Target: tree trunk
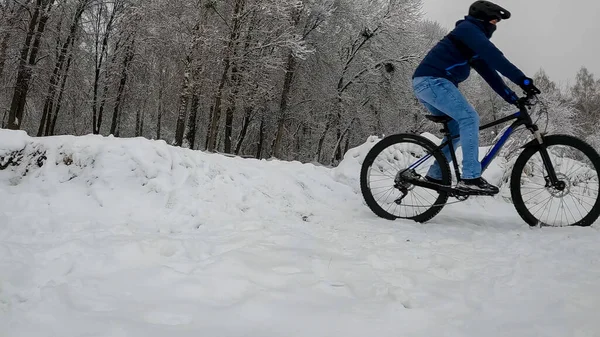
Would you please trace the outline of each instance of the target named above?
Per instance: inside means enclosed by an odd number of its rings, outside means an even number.
[[[239,155],[243,143],[251,120],[252,110],[252,108],[246,107],[245,109],[245,113],[237,143],[235,149],[234,153],[235,155]]]
[[[25,42],[21,50],[17,76],[15,87],[11,103],[8,122],[8,129],[17,130],[21,128],[27,96],[29,90],[33,69],[37,61],[37,53],[38,53],[42,35],[49,17],[49,13],[53,4],[54,0],[37,0],[33,14],[30,20]]]
[[[241,74],[245,72],[246,65],[244,64],[245,58],[244,56],[241,61],[237,61],[238,57],[239,33],[235,38],[236,41],[233,48],[233,58],[231,76],[231,82],[234,86],[229,103],[230,103],[226,111],[225,130],[225,153],[232,153],[232,140],[234,114],[237,109],[237,100],[240,90],[242,78]],[[252,32],[254,28],[255,23],[253,18],[247,32],[243,49],[241,55],[246,55],[251,43]]]
[[[241,14],[244,9],[246,0],[235,0],[235,7],[232,16],[232,21],[231,30],[225,53],[223,71],[215,99],[213,114],[210,124],[208,142],[207,147],[208,151],[212,152],[215,150],[219,124],[221,115],[223,90],[226,82],[231,64],[231,58],[234,54],[234,50],[241,31]]]
[[[148,100],[150,96],[150,87],[148,86],[147,85],[144,95],[143,103],[139,105],[139,106],[136,112],[136,120],[135,137],[142,137],[143,135],[145,112],[147,108],[148,104]]]
[[[277,122],[277,129],[275,137],[273,143],[273,156],[277,158],[281,158],[281,143],[285,127],[286,114],[288,105],[291,86],[293,80],[297,65],[297,61],[291,51],[288,56],[284,81],[279,110],[279,114]]]
[[[231,153],[232,143],[233,118],[235,106],[233,102],[226,110],[225,127],[224,151],[224,152],[230,154]]]
[[[218,88],[213,109],[211,120],[209,127],[207,146],[207,150],[210,152],[214,152],[216,145],[216,141],[221,114],[222,95],[226,80],[227,80],[227,74],[229,70],[230,64],[229,58],[225,58],[225,65]]]
[[[55,128],[58,115],[61,108],[65,90],[66,83],[68,76],[69,70],[72,62],[73,54],[71,53],[68,58],[67,63],[65,70],[64,77],[63,75],[61,86],[58,97],[55,110],[53,114],[52,120],[50,125],[50,129],[44,134],[47,136],[55,134]]]
[[[37,137],[41,137],[44,133],[44,131],[48,129],[48,122],[50,119],[49,110],[53,109],[53,100],[55,93],[55,84],[53,84],[51,79],[50,87],[49,88],[46,97],[43,109],[42,118],[41,116],[40,124],[38,128]]]
[[[287,110],[289,102],[289,97],[294,77],[298,63],[291,50],[288,53],[283,86],[281,97],[277,122],[277,130],[272,145],[272,155],[277,158],[282,157],[281,149],[283,136],[285,129],[285,125],[287,117]],[[293,27],[298,27],[302,17],[303,9],[300,7],[296,7],[291,12],[291,20]],[[303,34],[301,38],[306,39],[308,36],[320,23],[315,22],[312,27],[305,25]]]
[[[132,41],[127,47],[123,63],[121,76],[116,98],[114,107],[112,120],[110,133],[117,137],[119,136],[119,123],[121,119],[120,116],[120,109],[126,84],[128,78],[129,66],[132,61],[134,57],[133,46],[134,42]]]
[[[333,165],[337,162],[341,161],[341,157],[343,157],[343,153],[342,155],[338,154],[341,153],[341,147],[342,141],[346,135],[349,131],[356,119],[353,119],[348,125],[342,133],[338,128],[338,136],[336,144],[334,148],[334,152],[331,158],[330,163],[332,165]]]
[[[187,143],[190,149],[194,148],[196,136],[197,128],[197,120],[199,105],[199,97],[195,92],[192,96],[192,100],[191,104],[190,113],[188,120],[187,131],[185,137]]]
[[[324,141],[329,130],[331,126],[331,121],[329,117],[326,125],[325,128],[319,140],[318,145],[317,152],[314,160],[318,162],[320,162],[320,160],[324,143]]]
[[[259,137],[258,144],[257,148],[256,159],[261,159],[262,157],[262,153],[264,141],[264,117],[262,117],[261,120],[259,128]]]
[[[107,83],[105,83],[105,87],[100,107],[98,107],[98,95],[101,71],[103,66],[105,55],[106,57],[108,44],[112,29],[112,27],[116,13],[114,6],[105,28],[105,32],[102,38],[100,54],[97,49],[96,49],[95,75],[94,78],[92,107],[93,119],[93,134],[100,134],[100,130],[102,122],[103,109],[106,97],[106,91],[108,87]],[[101,21],[101,16],[104,4],[101,4],[100,12],[98,14],[98,20],[96,40],[96,48],[97,48],[100,41],[98,41]],[[108,74],[105,74],[105,80],[108,81]]]
[[[104,80],[104,84],[101,98],[100,99],[100,104],[97,108],[97,121],[96,125],[97,129],[93,134],[100,134],[102,122],[103,122],[103,115],[106,104],[109,88],[109,79],[110,77],[108,68],[105,73]],[[115,63],[117,58],[116,49],[114,54],[110,63],[110,65]]]
[[[350,135],[351,131],[350,130],[347,132],[346,139],[344,149],[344,154],[345,154],[349,151],[350,141]]]
[[[195,126],[195,131],[193,139],[194,141],[194,145],[191,149],[200,149],[200,144],[196,145],[196,139],[200,139],[199,134],[201,133],[201,129],[199,126],[203,124],[201,124],[201,120],[205,120],[202,118],[204,117],[202,111],[204,110],[200,110],[200,99],[199,97],[195,95],[192,102],[192,107],[194,104],[194,99],[197,99],[195,111],[196,111],[196,118],[194,126]]]
[[[184,138],[187,145],[190,149],[194,148],[198,127],[198,113],[200,102],[200,97],[198,96],[199,86],[198,80],[202,75],[202,71],[201,67],[198,62],[194,67],[192,81],[193,79],[193,84],[191,84],[191,91],[189,94],[191,97],[190,116],[189,114]]]
[[[7,51],[8,47],[8,40],[9,42],[11,36],[10,32],[8,32],[2,36],[2,39],[0,43],[0,78],[2,78],[3,73],[6,60]]]
[[[333,150],[334,155],[331,160],[333,163],[334,159],[340,160],[341,155],[340,142],[342,137],[342,133],[340,129],[342,116],[343,106],[343,95],[345,90],[348,86],[348,83],[344,86],[343,82],[344,76],[343,74],[339,81],[337,89],[338,94],[337,99],[337,109],[335,119],[335,123],[336,133],[338,141],[335,146]],[[347,63],[345,67],[349,67],[349,63]]]
[[[302,146],[302,144],[305,140],[307,127],[306,126],[304,123],[301,123],[300,128],[301,126],[301,131],[295,140],[295,152],[299,154],[301,150]]]
[[[173,145],[176,146],[182,146],[184,136],[185,126],[188,104],[190,98],[191,90],[191,56],[188,56],[183,76],[184,76],[183,81],[180,97],[178,110],[178,114],[175,138]]]
[[[344,132],[341,131],[341,114],[338,110],[337,114],[336,123],[336,132],[338,140],[338,141],[334,149],[335,156],[332,160],[332,163],[334,159],[338,161],[340,161],[342,158],[341,145],[341,141],[344,136]],[[349,124],[352,125],[352,122]]]
[[[159,92],[158,97],[157,118],[157,129],[156,138],[157,140],[161,139],[161,124],[163,112],[163,102],[164,80],[164,75],[162,74],[160,75]]]
[[[143,119],[142,112],[143,108],[138,108],[136,112],[136,122],[135,133],[135,137],[140,137],[142,133],[142,117]]]
[[[210,126],[209,124],[206,134],[204,148],[208,150],[208,146],[210,138]],[[214,113],[214,106],[211,106],[209,109],[209,117],[208,122],[211,123]]]
[[[226,110],[225,125],[224,153],[232,153],[232,143],[233,123],[234,115],[236,108],[236,99],[239,93],[239,89],[241,84],[241,77],[239,74],[238,68],[235,64],[232,68],[231,82],[233,83],[234,87],[233,91],[231,96],[230,103]],[[236,53],[234,50],[234,57]]]
[[[140,125],[140,131],[139,136],[142,137],[143,137],[144,128],[145,116],[146,114],[144,109],[142,112],[142,113]]]
[[[47,136],[50,128],[50,121],[54,119],[51,115],[54,110],[54,104],[57,92],[57,87],[60,82],[62,76],[67,76],[67,72],[64,71],[66,60],[69,53],[69,48],[73,46],[80,19],[87,4],[88,0],[80,0],[71,24],[69,30],[68,37],[59,50],[57,60],[55,64],[46,96],[43,110],[42,119],[39,126],[37,136],[41,136],[45,132]]]

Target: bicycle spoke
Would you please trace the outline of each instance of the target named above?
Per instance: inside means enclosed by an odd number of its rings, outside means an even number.
[[[555,224],[556,222],[556,218],[557,220],[560,209],[560,206],[557,210],[556,215],[554,221]]]
[[[382,195],[385,196],[384,200],[387,200],[388,196],[393,192],[394,188],[390,188],[388,191],[384,192],[382,192]],[[377,199],[378,204],[381,199],[381,197]],[[386,194],[383,194],[384,193]]]
[[[541,202],[535,205],[531,210],[531,211],[540,205],[543,205],[544,207],[542,207],[537,211],[541,210],[545,210],[545,208],[546,208],[548,203],[542,203],[545,201],[550,201],[552,198],[552,196],[549,197],[545,199]],[[535,212],[534,215],[538,213],[536,212]],[[543,216],[543,213],[542,214]]]
[[[545,192],[547,192],[546,189],[542,189],[544,190],[541,190],[541,192],[532,197],[526,201],[525,202],[526,204],[536,198],[540,195]]]
[[[386,212],[387,210],[389,214],[389,209],[393,206],[391,205],[397,206],[397,203],[391,202],[393,203],[388,203],[388,208],[387,206]],[[392,194],[389,195],[392,196]]]
[[[541,190],[542,191],[546,190],[544,189],[546,188],[540,189],[541,188],[537,188],[535,189],[531,189],[531,191],[522,194],[523,197],[527,195],[529,195]]]
[[[393,189],[393,187],[383,186],[379,187],[372,187],[371,190],[375,190],[387,188],[388,189]]]
[[[579,198],[575,197],[574,198],[582,204],[584,204],[584,203],[590,206],[591,207],[593,207],[593,204],[591,204]],[[572,193],[572,195],[577,195],[579,194]]]
[[[577,223],[577,218],[572,214],[574,213],[572,213],[570,208],[567,208],[567,209],[571,215],[575,223],[576,221]],[[582,217],[583,219],[583,216]]]
[[[548,207],[552,202],[552,196],[550,196],[547,203],[545,205],[542,212],[542,218],[544,215],[546,210],[548,211],[548,215],[550,215],[551,209],[552,208]],[[543,222],[546,223],[546,221]]]
[[[379,195],[387,193],[390,191],[393,191],[394,189],[393,185],[392,187],[387,187],[387,189],[383,191],[379,192],[378,192],[375,194],[373,195]],[[385,188],[384,186],[383,188]]]
[[[416,207],[415,197],[414,194],[410,193],[409,196],[409,197],[411,200],[411,208],[412,212],[410,216],[414,216],[416,213],[415,207]],[[407,207],[409,206],[407,205],[406,205]]]
[[[421,200],[423,200],[426,202],[421,204],[424,206],[426,206],[428,202],[429,204],[430,202],[427,198],[423,197],[414,190],[413,191],[415,196]],[[429,194],[433,197],[434,200],[437,198],[431,194]],[[430,193],[427,189],[423,189],[429,193]],[[432,206],[431,205],[431,204],[427,206],[428,207]]]
[[[581,217],[582,220],[584,217],[579,208],[575,198],[571,195],[570,196],[571,198],[574,202],[575,207],[578,211]]]
[[[375,171],[375,173],[380,174],[378,175],[383,176],[393,179],[395,179],[395,174],[387,174],[388,171],[385,171],[386,174],[383,173],[378,171]]]
[[[422,201],[423,199],[416,193],[414,194],[415,198],[420,205],[420,207],[429,207],[425,205]],[[426,199],[425,202],[427,202]]]
[[[389,178],[387,178],[374,180],[370,180],[371,183],[375,182],[388,181],[392,178],[387,177]],[[394,178],[395,180],[395,177]]]

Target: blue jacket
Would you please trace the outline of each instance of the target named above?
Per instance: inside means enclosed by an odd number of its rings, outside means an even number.
[[[521,83],[526,77],[523,72],[506,59],[503,54],[490,40],[496,28],[495,25],[468,16],[463,20],[458,21],[454,30],[441,40],[426,56],[416,70],[413,77],[429,76],[446,78],[456,85],[464,81],[469,77],[471,67],[476,70],[493,89],[508,102],[512,104],[519,98],[504,82],[498,72],[517,84]]]

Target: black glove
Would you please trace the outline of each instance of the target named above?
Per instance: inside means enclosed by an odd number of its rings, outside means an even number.
[[[534,95],[541,94],[541,92],[533,83],[533,79],[525,77],[521,81],[519,85],[525,92],[528,95]]]

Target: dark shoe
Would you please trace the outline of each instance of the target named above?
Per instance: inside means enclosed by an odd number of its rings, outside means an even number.
[[[475,179],[464,179],[459,182],[456,189],[469,193],[490,195],[494,195],[499,193],[499,188],[495,186],[488,183],[484,178],[480,177]]]

